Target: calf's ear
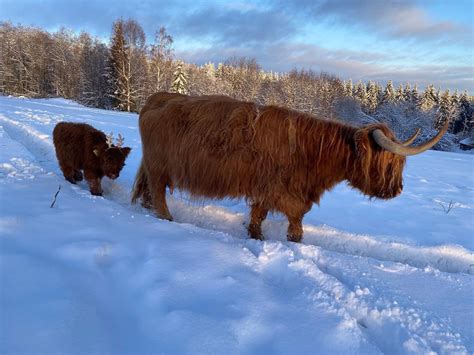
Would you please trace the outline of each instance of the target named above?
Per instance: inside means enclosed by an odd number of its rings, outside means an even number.
[[[131,148],[129,147],[123,147],[125,148],[120,148],[125,157],[126,158],[130,152],[131,150]]]
[[[107,148],[106,144],[104,143],[102,144],[97,144],[93,146],[93,152],[95,156],[99,157],[103,155]]]

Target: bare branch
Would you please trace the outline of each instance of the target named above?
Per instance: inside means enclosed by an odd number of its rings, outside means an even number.
[[[59,185],[58,189],[53,198],[53,200],[50,206],[50,208],[53,208],[55,204],[56,200],[57,197],[61,189],[61,185]]]
[[[453,200],[452,200],[448,203],[450,204],[446,204],[441,201],[437,201],[437,202],[442,208],[445,213],[448,214],[450,211],[458,206],[458,204],[453,202]]]

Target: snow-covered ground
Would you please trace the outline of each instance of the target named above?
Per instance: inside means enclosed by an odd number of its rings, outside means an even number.
[[[170,208],[176,222],[158,220],[146,210],[129,204],[129,193],[141,155],[136,115],[87,108],[63,99],[33,100],[0,96],[0,354],[62,353],[226,353],[285,354],[332,353],[472,353],[474,349],[474,256],[473,252],[474,156],[431,151],[408,159],[404,193],[392,201],[370,201],[342,184],[322,198],[321,208],[315,205],[304,221],[305,239],[301,245],[285,241],[286,223],[284,216],[273,215],[262,225],[267,241],[248,240],[245,227],[248,210],[243,201],[191,201],[183,192],[169,196]],[[91,197],[84,182],[74,187],[63,179],[56,162],[50,133],[56,123],[64,120],[88,123],[106,132],[121,133],[133,150],[119,179],[112,181],[104,179],[105,197]],[[49,207],[60,184],[61,188],[54,207]]]

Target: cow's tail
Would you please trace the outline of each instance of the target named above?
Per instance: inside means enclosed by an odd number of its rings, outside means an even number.
[[[143,159],[142,159],[134,181],[131,200],[132,204],[136,204],[139,198],[144,206],[149,202],[150,198],[150,193],[148,184],[148,180],[144,165]]]

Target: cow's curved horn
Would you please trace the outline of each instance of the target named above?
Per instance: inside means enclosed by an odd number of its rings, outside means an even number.
[[[407,156],[419,154],[429,149],[439,142],[443,136],[446,132],[449,126],[449,121],[446,121],[443,127],[438,133],[438,134],[427,142],[415,147],[404,146],[403,144],[393,142],[393,141],[386,137],[382,130],[376,128],[372,133],[374,138],[378,145],[387,150],[393,153],[405,156]]]
[[[403,146],[408,146],[412,144],[415,140],[420,132],[421,131],[419,127],[416,131],[409,139],[402,143]]]

